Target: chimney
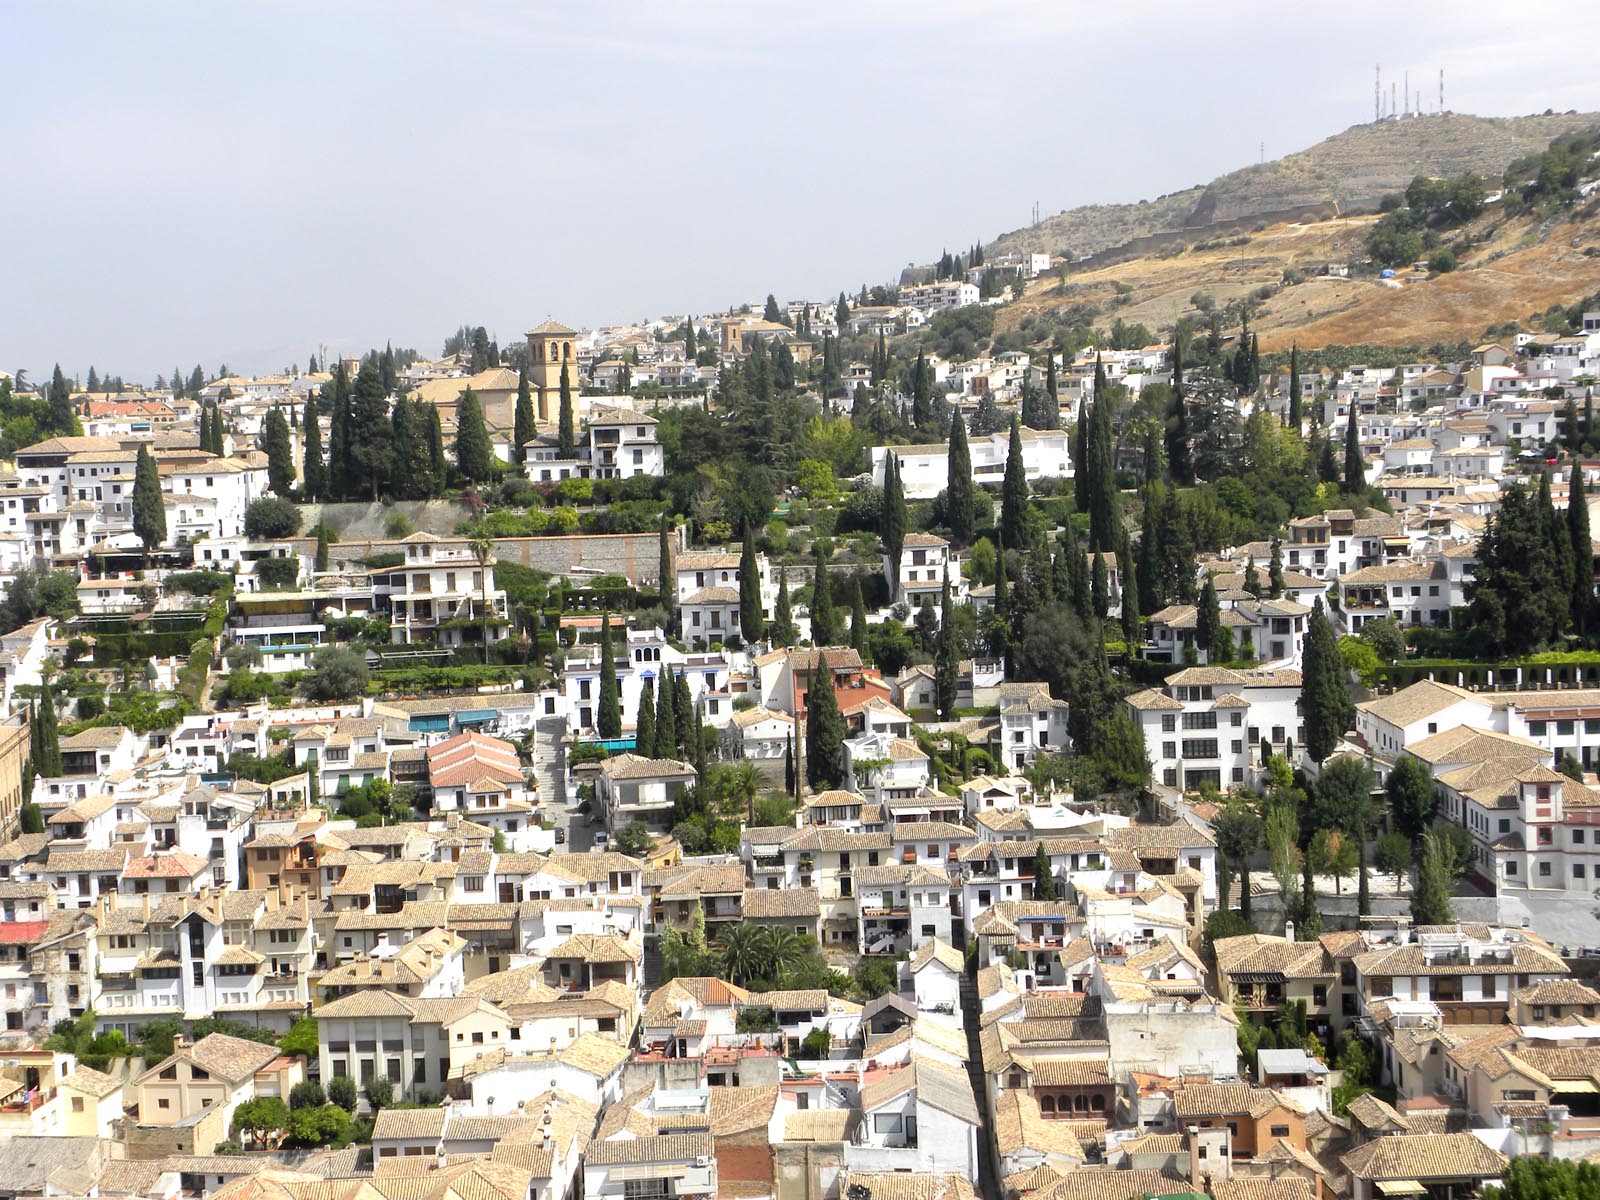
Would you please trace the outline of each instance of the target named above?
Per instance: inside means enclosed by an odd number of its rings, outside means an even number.
[[[1204,1182],[1200,1166],[1198,1138],[1198,1130],[1196,1126],[1191,1125],[1186,1128],[1186,1144],[1188,1149],[1189,1167],[1189,1177],[1192,1189],[1197,1192],[1205,1192]]]
[[[1285,920],[1285,930],[1284,935],[1286,939],[1291,942],[1295,940],[1295,926],[1293,920]]]
[[[189,1047],[191,1043],[186,1035],[182,1033],[177,1033],[172,1037],[174,1052],[180,1051]]]

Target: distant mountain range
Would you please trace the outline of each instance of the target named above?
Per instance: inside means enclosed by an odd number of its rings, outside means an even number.
[[[1202,233],[1208,226],[1257,217],[1268,220],[1373,210],[1385,194],[1401,191],[1416,175],[1451,176],[1475,170],[1494,188],[1506,167],[1520,157],[1544,150],[1552,139],[1568,130],[1600,124],[1600,113],[1568,113],[1505,118],[1486,118],[1454,113],[1389,120],[1354,126],[1303,151],[1223,175],[1212,182],[1146,202],[1078,207],[1000,236],[987,249],[990,254],[1012,251],[1048,251],[1076,258],[1109,250],[1141,237],[1175,231]]]

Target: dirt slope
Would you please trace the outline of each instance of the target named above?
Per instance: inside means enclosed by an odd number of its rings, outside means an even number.
[[[1570,113],[1508,118],[1486,118],[1453,114],[1354,126],[1303,151],[1221,176],[1211,183],[1138,204],[1090,206],[1066,211],[1026,228],[1000,236],[989,252],[1020,250],[1067,252],[1072,258],[1105,250],[1141,236],[1181,229],[1199,230],[1212,223],[1336,202],[1342,212],[1372,209],[1383,195],[1401,190],[1416,174],[1447,176],[1475,170],[1493,182],[1515,158],[1545,149],[1551,139],[1565,131],[1600,123],[1600,114]]]

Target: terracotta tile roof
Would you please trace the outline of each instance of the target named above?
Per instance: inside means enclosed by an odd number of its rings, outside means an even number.
[[[820,916],[820,898],[815,887],[798,887],[785,889],[746,889],[743,893],[742,909],[744,918],[748,920],[786,918],[809,918]]]
[[[641,1164],[677,1162],[714,1154],[715,1143],[711,1134],[706,1133],[662,1135],[592,1142],[588,1146],[585,1157],[586,1163],[597,1165]]]
[[[1342,1157],[1341,1161],[1348,1172],[1356,1178],[1369,1181],[1399,1179],[1449,1179],[1498,1177],[1510,1161],[1505,1156],[1491,1149],[1470,1133],[1451,1134],[1399,1134],[1377,1138]]]

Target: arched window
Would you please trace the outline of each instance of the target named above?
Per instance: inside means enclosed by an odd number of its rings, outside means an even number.
[[[1053,1114],[1056,1110],[1056,1102],[1054,1097],[1048,1094],[1041,1097],[1039,1101],[1039,1106],[1042,1114]]]
[[[1080,1094],[1073,1098],[1073,1106],[1075,1110],[1080,1112],[1087,1111],[1088,1106],[1086,1097]]]
[[[1096,1112],[1104,1112],[1106,1106],[1105,1095],[1096,1093],[1091,1100],[1091,1107]]]

